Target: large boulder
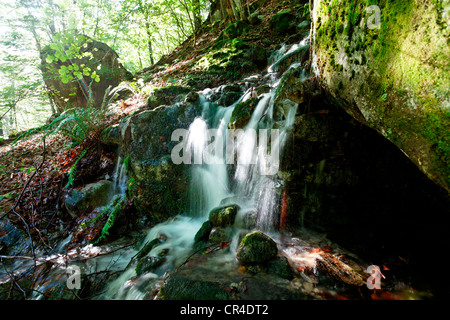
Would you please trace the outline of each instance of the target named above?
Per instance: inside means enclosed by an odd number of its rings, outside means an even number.
[[[209,221],[213,227],[225,227],[232,226],[234,223],[235,218],[237,213],[240,208],[238,205],[225,205],[227,206],[223,206],[212,209],[209,214]]]
[[[92,210],[98,207],[103,206],[108,204],[112,197],[112,191],[114,190],[113,182],[106,180],[102,180],[97,182],[89,184],[84,187],[70,190],[65,196],[64,202],[67,210],[73,217],[77,217],[89,210]]]
[[[255,231],[246,235],[241,241],[238,249],[236,253],[236,259],[243,264],[255,264],[264,263],[270,260],[276,256],[278,252],[277,243],[276,245],[275,241],[261,231]]]
[[[184,212],[186,203],[189,171],[184,164],[175,165],[171,158],[171,150],[180,142],[171,140],[173,131],[177,129],[188,129],[195,118],[201,116],[201,107],[197,100],[196,103],[186,102],[175,103],[174,105],[164,105],[132,115],[122,121],[120,125],[120,148],[125,157],[129,157],[129,173],[130,177],[129,190],[129,195],[140,212],[147,215],[154,220],[158,221]]]
[[[374,5],[369,7],[360,1],[330,2],[321,0],[316,2],[313,11],[313,50],[317,64],[316,71],[322,83],[343,108],[358,121],[374,129],[387,138],[406,154],[429,178],[449,192],[450,186],[449,145],[448,124],[450,120],[448,89],[450,85],[448,37],[448,28],[450,17],[442,2],[416,0],[393,2],[376,1]]]
[[[108,88],[109,87],[113,88],[132,76],[122,65],[116,52],[104,43],[89,38],[83,35],[73,37],[73,43],[68,44],[64,51],[68,54],[79,49],[75,58],[71,59],[61,55],[49,45],[43,48],[41,53],[42,71],[45,83],[51,93],[51,97],[60,112],[69,107],[87,107],[89,94],[87,88],[90,87],[92,91],[93,107],[101,106]],[[68,73],[73,77],[68,81],[62,81],[62,75],[64,70],[69,70]],[[94,71],[99,78],[91,77]],[[76,72],[81,72],[79,80]],[[86,74],[81,71],[86,70]]]

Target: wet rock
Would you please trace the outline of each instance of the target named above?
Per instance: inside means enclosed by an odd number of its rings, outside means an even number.
[[[269,93],[271,89],[269,85],[262,85],[257,87],[255,88],[257,89],[255,89],[258,96],[262,94]]]
[[[230,294],[224,289],[222,285],[218,282],[207,280],[190,279],[187,277],[179,276],[176,274],[171,274],[166,280],[160,288],[159,299],[162,300],[230,300],[231,298]]]
[[[230,129],[241,129],[247,124],[251,117],[260,99],[255,97],[239,103],[235,106],[230,119],[229,125],[228,125]]]
[[[211,223],[209,220],[204,222],[199,230],[194,237],[194,244],[201,242],[203,242],[208,241],[212,228],[213,228]]]
[[[257,211],[253,209],[249,210],[243,214],[243,223],[246,228],[251,229],[255,228],[257,223]]]
[[[97,182],[86,185],[84,188],[71,190],[65,197],[65,206],[68,212],[75,218],[79,216],[87,210],[91,209],[108,204],[113,189],[113,185],[111,181],[106,180],[102,180]]]
[[[288,54],[287,54],[273,64],[272,68],[274,71],[278,71],[281,75],[282,74],[287,71],[290,66],[294,63],[302,63],[302,64],[308,59],[309,55],[309,45],[304,45],[306,46],[302,46]],[[283,86],[283,78],[280,83],[279,88]]]
[[[231,226],[235,223],[234,222],[237,212],[240,208],[238,205],[228,205],[226,206],[218,207],[212,210],[209,214],[209,220],[212,226],[215,227],[224,227]]]
[[[140,213],[144,214],[153,220],[160,221],[164,219],[184,212],[186,204],[188,181],[188,165],[181,164],[177,165],[173,163],[171,156],[172,149],[181,142],[172,140],[172,133],[177,129],[188,129],[195,118],[201,115],[201,107],[196,103],[179,102],[173,105],[161,106],[152,110],[146,110],[128,117],[120,123],[121,141],[120,148],[125,157],[129,156],[130,179],[133,183],[129,184],[129,194],[131,199]]]
[[[239,20],[233,23],[232,23],[223,30],[220,35],[219,34],[218,40],[229,40],[237,38],[242,35],[247,33],[250,29],[250,25],[249,25],[245,22],[241,20]]]
[[[190,88],[179,86],[168,86],[166,87],[158,88],[153,91],[150,95],[147,101],[147,105],[149,109],[154,109],[159,106],[164,105],[171,105],[178,102],[184,101],[188,94],[192,92]],[[192,93],[188,102],[194,102],[198,99],[191,101],[190,100],[194,98],[195,94]]]
[[[241,92],[227,92],[229,93],[224,93],[218,101],[217,100],[218,105],[224,106],[227,107],[238,101],[242,94]]]
[[[270,260],[267,267],[267,272],[274,274],[280,277],[288,280],[292,280],[294,277],[294,273],[291,266],[290,265],[288,259],[284,256],[279,256],[274,259]]]
[[[10,221],[6,219],[2,219],[0,222],[0,254],[10,255],[23,254],[29,250],[28,248],[31,244],[26,235],[21,230],[16,228]]]
[[[148,256],[150,257],[145,257],[139,260],[137,264],[135,269],[136,273],[138,276],[144,273],[150,272],[153,271],[160,266],[166,261],[166,258],[159,256]]]
[[[230,228],[216,227],[211,230],[211,231],[209,235],[209,242],[215,244],[219,243],[223,241],[227,241],[228,242],[232,240],[232,229]]]
[[[294,32],[296,27],[296,16],[293,14],[289,12],[283,11],[285,12],[282,12],[272,16],[269,21],[269,26],[272,31],[273,32],[277,34],[282,35],[288,33]]]
[[[236,254],[236,258],[243,264],[254,264],[263,263],[270,260],[276,256],[278,251],[277,244],[267,235],[260,231],[256,231],[246,235],[241,241],[238,249]]]
[[[225,86],[221,87],[221,91],[224,93],[235,92],[242,92],[242,88],[237,84],[233,84],[229,85],[223,85]]]
[[[244,54],[244,58],[250,61],[255,64],[258,68],[263,68],[267,66],[268,59],[266,50],[263,48],[258,46],[252,48],[245,53]]]
[[[106,128],[102,131],[100,135],[100,139],[103,144],[107,146],[117,147],[119,145],[120,141],[120,131],[119,126],[120,125],[116,124],[114,125]]]
[[[192,91],[188,93],[185,97],[185,102],[186,102],[190,103],[189,102],[193,103],[197,101],[198,101],[199,97],[199,94],[196,92]]]
[[[144,257],[154,248],[165,242],[161,238],[157,238],[150,241],[146,244],[144,246],[139,252],[137,256],[135,257],[138,259],[140,259]]]

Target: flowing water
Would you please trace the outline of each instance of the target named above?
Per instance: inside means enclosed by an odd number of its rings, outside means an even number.
[[[232,165],[227,157],[227,129],[233,110],[237,104],[251,97],[252,87],[251,81],[260,77],[250,77],[247,90],[237,102],[227,108],[209,101],[210,96],[223,88],[209,89],[199,92],[202,109],[202,117],[196,118],[190,126],[187,142],[192,154],[189,206],[186,214],[157,225],[149,231],[141,247],[124,254],[116,264],[124,265],[150,241],[162,237],[165,241],[151,250],[146,256],[158,257],[162,252],[167,252],[164,263],[153,272],[137,277],[134,266],[131,266],[109,285],[105,293],[96,298],[103,299],[140,299],[145,297],[144,292],[157,288],[166,270],[172,270],[181,265],[193,250],[194,237],[212,209],[223,204],[232,203],[240,206],[234,229],[235,233],[228,252],[222,259],[235,263],[234,255],[238,245],[239,229],[247,227],[244,222],[247,215],[256,213],[254,228],[278,237],[276,233],[280,206],[279,199],[282,182],[277,178],[276,171],[266,174],[270,166],[278,167],[280,155],[294,121],[296,105],[292,107],[282,121],[277,122],[278,129],[275,133],[272,129],[275,123],[273,118],[274,110],[273,100],[282,75],[277,73],[277,63],[306,42],[296,45],[284,46],[271,57],[273,64],[270,68],[267,76],[270,92],[262,94],[248,123],[237,137],[232,150],[236,157]],[[212,144],[209,129],[216,129],[214,140],[217,144]],[[211,146],[215,147],[213,152],[207,152]],[[206,162],[205,153],[211,158]],[[290,67],[298,67],[297,63]]]
[[[51,260],[54,264],[53,270],[35,289],[34,299],[41,299],[43,291],[60,278],[60,285],[64,287],[67,277],[63,276],[70,266],[78,266],[83,274],[88,275],[116,273],[116,277],[104,280],[108,285],[92,298],[97,299],[146,299],[154,297],[149,293],[156,291],[162,283],[166,272],[179,268],[193,252],[194,236],[206,220],[211,209],[226,204],[238,204],[240,208],[235,221],[233,239],[227,248],[217,259],[205,264],[204,268],[218,272],[238,268],[235,254],[242,234],[240,231],[260,230],[271,236],[277,242],[281,253],[287,257],[294,268],[307,267],[314,269],[316,260],[320,258],[317,252],[310,250],[315,242],[318,244],[324,239],[319,236],[307,242],[298,238],[287,237],[278,232],[283,183],[276,174],[279,164],[279,160],[294,122],[297,107],[294,103],[280,119],[275,120],[274,98],[282,76],[277,70],[281,61],[298,49],[308,45],[308,38],[297,44],[289,46],[284,45],[270,57],[271,66],[265,76],[255,75],[244,80],[247,90],[238,101],[228,107],[220,106],[210,100],[211,95],[220,92],[223,87],[199,91],[202,116],[194,120],[189,129],[187,144],[192,154],[189,205],[186,213],[159,224],[150,229],[139,247],[127,246],[120,240],[105,246],[88,245],[80,250],[66,252],[65,246],[70,242],[70,238],[65,239],[55,251],[54,255],[41,259],[40,264]],[[262,94],[247,124],[237,136],[232,150],[227,149],[228,125],[235,106],[253,96],[254,80],[265,82],[270,88],[270,92]],[[133,259],[147,244],[156,239],[161,239],[160,244],[152,248],[145,257],[162,258],[162,262],[154,271],[136,275],[136,265]],[[112,195],[124,195],[126,191],[127,179],[124,161],[120,156],[112,177],[115,185]],[[211,141],[210,129],[215,129],[214,145]],[[301,64],[294,62],[289,68],[299,68]],[[31,262],[26,261],[21,268],[31,267]],[[228,158],[231,154],[236,155],[232,164]]]

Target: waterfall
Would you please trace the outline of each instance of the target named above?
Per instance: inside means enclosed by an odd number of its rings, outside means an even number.
[[[277,170],[268,170],[273,168],[278,169],[280,156],[294,122],[297,106],[294,102],[282,120],[274,120],[274,98],[282,76],[275,65],[305,43],[289,46],[283,45],[281,49],[274,53],[270,59],[272,63],[265,78],[270,88],[270,92],[262,94],[247,124],[231,139],[233,148],[229,148],[230,131],[228,127],[233,111],[238,103],[248,98],[253,90],[251,82],[247,84],[247,89],[240,99],[230,106],[224,107],[210,101],[212,94],[221,92],[222,88],[206,89],[199,92],[202,114],[192,122],[187,131],[187,136],[183,137],[187,154],[183,154],[183,161],[188,159],[190,173],[189,190],[189,206],[186,213],[152,227],[136,252],[125,255],[128,257],[141,251],[148,243],[157,239],[164,239],[161,244],[152,248],[145,256],[159,258],[162,251],[168,252],[164,257],[164,264],[154,270],[138,277],[133,266],[127,269],[121,276],[111,283],[101,299],[140,299],[144,297],[137,287],[129,283],[145,283],[153,289],[165,272],[176,268],[191,254],[195,235],[202,225],[208,218],[209,212],[214,208],[224,204],[236,204],[240,206],[229,251],[226,255],[228,261],[234,262],[239,238],[239,228],[247,226],[242,223],[243,214],[256,211],[256,228],[267,233],[276,233],[283,182],[277,177]],[[113,176],[118,190],[126,190],[124,166],[120,158]],[[230,154],[234,155],[231,162],[229,158]],[[299,67],[294,62],[291,67]]]
[[[122,156],[120,155],[119,155],[113,172],[112,181],[114,185],[112,193],[114,195],[121,194],[125,194],[127,187],[128,177],[126,173],[126,165],[124,160]]]

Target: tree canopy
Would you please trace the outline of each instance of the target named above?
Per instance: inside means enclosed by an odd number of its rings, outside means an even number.
[[[45,57],[45,63],[62,62],[57,72],[64,83],[87,76],[94,81],[99,81],[99,75],[86,65],[77,64],[73,60],[85,54],[80,50],[88,38],[105,43],[118,54],[124,67],[133,74],[154,64],[163,56],[168,54],[185,40],[191,38],[195,46],[195,33],[206,19],[225,20],[241,19],[246,14],[243,0],[111,0],[0,0],[0,31],[2,35],[0,43],[0,106],[1,128],[11,133],[36,126],[57,111],[52,103],[41,72],[41,53],[50,47],[54,51]]]

